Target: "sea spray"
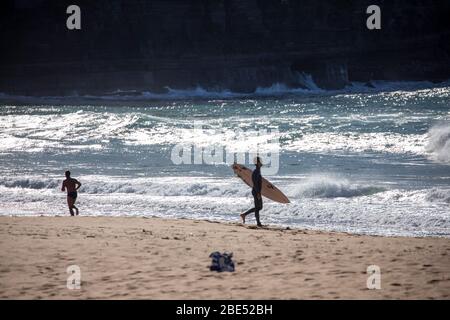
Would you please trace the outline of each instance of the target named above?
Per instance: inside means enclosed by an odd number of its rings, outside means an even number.
[[[447,122],[436,125],[429,130],[428,135],[428,143],[426,147],[426,151],[431,154],[439,161],[449,163],[450,161],[450,122]]]

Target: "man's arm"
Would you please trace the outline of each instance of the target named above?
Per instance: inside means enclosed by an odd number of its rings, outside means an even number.
[[[75,182],[76,186],[76,190],[78,190],[81,186],[82,185],[77,179]]]
[[[63,191],[64,192],[66,188],[65,183],[65,181],[63,181],[61,191]]]

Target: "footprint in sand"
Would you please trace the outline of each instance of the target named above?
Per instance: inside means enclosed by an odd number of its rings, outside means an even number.
[[[437,279],[433,279],[427,282],[429,284],[434,284],[439,282],[442,280]]]

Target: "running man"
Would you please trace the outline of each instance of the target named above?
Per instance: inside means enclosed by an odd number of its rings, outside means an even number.
[[[262,163],[260,157],[256,157],[256,167],[252,174],[252,181],[253,183],[252,194],[254,198],[254,208],[251,209],[240,215],[243,223],[245,224],[245,219],[247,215],[253,212],[255,213],[256,222],[258,227],[262,227],[259,217],[259,211],[263,209],[262,195],[261,197],[262,179],[260,168],[262,167]]]
[[[65,174],[66,178],[63,182],[61,191],[62,189],[63,193],[67,188],[67,202],[71,216],[74,216],[74,212],[73,209],[75,209],[77,217],[79,215],[79,211],[77,207],[75,206],[75,202],[77,198],[77,190],[81,187],[81,183],[77,180],[70,177],[71,174],[70,171],[66,171]]]

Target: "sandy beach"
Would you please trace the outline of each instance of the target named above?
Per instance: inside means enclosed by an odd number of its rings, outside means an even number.
[[[364,236],[325,232],[281,229],[273,227],[262,229],[236,224],[188,220],[169,220],[157,218],[63,217],[0,217],[0,299],[248,299],[434,299],[450,297],[450,240],[443,238],[413,238]],[[236,265],[236,272],[217,273],[209,270],[210,261],[209,254],[214,251],[233,252]],[[366,269],[369,265],[379,265],[381,272],[381,290],[368,290],[366,284],[368,276]],[[81,290],[68,290],[66,283],[68,275],[65,270],[71,265],[79,265],[81,272]]]

